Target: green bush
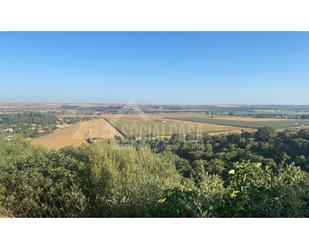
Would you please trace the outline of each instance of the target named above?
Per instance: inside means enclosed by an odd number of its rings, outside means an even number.
[[[224,213],[224,217],[308,217],[309,205],[309,200],[308,196],[309,190],[309,174],[303,171],[299,168],[292,165],[283,166],[278,173],[274,172],[268,167],[263,167],[261,163],[236,163],[229,172],[229,176],[227,180],[227,190],[229,195],[225,202]]]
[[[47,151],[40,148],[32,147],[27,143],[16,147],[13,143],[4,142],[5,144],[0,151],[3,156],[0,163],[0,207],[8,213],[17,217],[139,217],[149,216],[155,210],[159,199],[163,197],[164,191],[180,185],[181,177],[177,171],[175,165],[177,157],[170,153],[154,154],[148,149],[142,149],[138,151],[130,147],[108,145],[106,142],[90,146],[83,146],[79,148],[68,148],[58,151]]]
[[[1,207],[13,216],[22,217],[75,217],[82,216],[85,208],[85,198],[78,185],[76,173],[69,168],[79,163],[73,160],[69,160],[58,152],[42,152],[34,151],[33,154],[24,158],[20,157],[9,165],[1,165],[0,184],[0,203]]]
[[[9,142],[0,137],[0,215],[20,217],[309,217],[309,173],[293,164],[283,163],[279,165],[272,161],[255,154],[255,161],[260,159],[261,163],[245,161],[226,164],[226,157],[236,158],[233,154],[234,146],[228,146],[222,154],[222,159],[206,159],[209,155],[199,151],[204,159],[196,159],[197,154],[190,154],[191,161],[178,156],[170,149],[155,153],[146,146],[133,147],[104,142],[76,148],[70,147],[61,150],[55,151],[32,146],[29,142],[19,138]],[[298,158],[303,163],[307,158],[303,156]],[[213,144],[214,151],[221,145]],[[238,139],[238,136],[231,136],[230,139]],[[306,144],[302,140],[300,149]],[[208,152],[211,146],[205,146]],[[240,152],[245,158],[246,152]],[[179,154],[183,153],[182,149],[178,150]],[[267,147],[264,142],[262,147]]]
[[[84,178],[83,190],[90,203],[92,203],[90,212],[96,216],[129,217],[144,217],[150,215],[150,211],[154,209],[157,202],[162,196],[165,190],[180,185],[180,176],[176,169],[175,164],[176,157],[170,153],[165,153],[157,155],[153,153],[148,149],[142,149],[138,151],[130,147],[112,146],[105,143],[101,143],[93,146],[83,147],[79,149],[81,153],[88,155],[84,165],[84,170],[83,174]]]

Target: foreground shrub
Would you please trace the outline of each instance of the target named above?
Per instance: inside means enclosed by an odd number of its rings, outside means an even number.
[[[282,166],[278,172],[272,172],[267,166],[265,167],[258,163],[236,163],[229,172],[229,176],[227,180],[227,190],[229,194],[225,201],[223,216],[228,217],[308,217],[309,213],[309,200],[308,196],[309,190],[309,174],[303,171],[299,168],[292,165]]]
[[[293,165],[282,165],[274,167],[273,163],[267,164],[248,162],[241,162],[233,163],[227,167],[223,167],[222,162],[217,160],[194,160],[192,166],[168,150],[157,154],[146,148],[140,147],[136,149],[132,147],[109,144],[104,142],[88,146],[82,146],[78,148],[67,148],[57,151],[48,151],[42,148],[32,146],[23,140],[18,140],[7,142],[0,138],[0,215],[20,217],[309,217],[309,173]]]
[[[82,174],[82,188],[90,204],[89,215],[93,215],[99,217],[109,216],[114,217],[147,217],[156,208],[157,202],[163,195],[165,190],[180,185],[181,178],[175,167],[175,163],[176,157],[170,153],[156,154],[152,153],[149,149],[145,148],[138,151],[130,147],[113,146],[103,143],[92,146],[84,147],[80,148],[78,154],[87,155],[83,156],[84,160],[84,168]]]
[[[43,153],[36,153],[26,158],[21,158],[17,160],[11,165],[1,166],[0,183],[1,187],[0,192],[0,204],[2,208],[15,217],[77,217],[83,215],[85,207],[85,200],[84,196],[76,182],[76,178],[75,173],[67,169],[78,162],[74,161],[64,161],[68,159],[58,155],[58,152]]]
[[[68,148],[58,151],[47,151],[40,148],[32,147],[28,144],[14,147],[11,143],[7,143],[7,147],[0,147],[3,156],[0,161],[0,207],[4,212],[16,217],[148,217],[157,208],[158,200],[163,197],[164,191],[180,185],[181,177],[177,171],[175,165],[176,157],[170,153],[165,153],[158,155],[145,148],[138,151],[131,147],[115,146],[104,143],[76,148]]]
[[[160,205],[159,207],[158,216],[165,217],[214,217],[219,216],[222,204],[223,198],[225,194],[225,189],[223,185],[223,181],[217,176],[212,176],[205,174],[202,181],[198,187],[194,186],[192,182],[187,181],[183,186],[167,190],[164,198],[159,201]]]
[[[232,168],[228,170],[225,182],[217,176],[210,176],[206,174],[203,181],[199,186],[175,188],[167,191],[164,197],[160,202],[159,216],[168,217],[309,217],[309,174],[292,165],[282,166],[279,172],[273,172],[268,166],[264,167],[258,163],[243,162],[241,163],[235,163]]]

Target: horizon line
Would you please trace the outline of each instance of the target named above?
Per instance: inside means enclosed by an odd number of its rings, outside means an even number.
[[[173,103],[168,104],[166,103],[136,103],[131,101],[125,102],[82,102],[84,101],[78,102],[6,102],[1,102],[0,100],[0,105],[73,105],[84,104],[93,105],[131,105],[152,106],[222,106],[220,107],[229,106],[309,106],[309,104],[279,104],[273,103],[269,104],[230,104],[232,103],[226,104],[222,103],[212,104],[205,104],[207,103],[199,104],[191,103],[187,104]]]

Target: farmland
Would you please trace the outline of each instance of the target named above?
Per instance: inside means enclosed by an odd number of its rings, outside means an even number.
[[[175,114],[162,113],[158,114],[102,114],[96,119],[96,114],[91,121],[80,122],[58,130],[48,135],[33,139],[32,143],[43,145],[44,147],[57,149],[68,146],[77,146],[97,140],[114,138],[115,136],[132,138],[153,137],[169,137],[174,134],[181,135],[207,134],[214,135],[233,133],[239,133],[243,131],[253,131],[259,128],[267,126],[279,129],[283,129],[295,127],[304,127],[309,126],[309,120],[301,119],[302,120],[290,119],[262,118],[258,118],[229,115],[213,115],[182,113]],[[60,119],[66,119],[66,115],[62,115]],[[84,116],[77,115],[75,118],[79,119]]]
[[[291,127],[305,128],[308,124],[308,119],[292,119],[274,116],[266,117],[256,117],[252,115],[184,112],[180,113],[163,112],[159,113],[113,113],[83,110],[73,111],[62,110],[58,112],[48,111],[47,125],[55,127],[55,131],[37,138],[26,136],[22,138],[17,136],[10,139],[0,138],[0,154],[2,201],[0,207],[0,214],[17,217],[309,217],[308,196],[309,183],[308,147],[309,129],[289,129],[283,132],[281,130]],[[19,111],[6,111],[2,114],[3,123],[13,128],[17,125],[28,124],[36,128],[33,124],[45,124],[45,111],[25,116]],[[265,195],[256,196],[261,186],[266,186]],[[71,145],[74,148],[60,149]],[[175,202],[180,207],[175,210]],[[232,193],[240,193],[237,197]],[[242,208],[244,202],[247,208]],[[211,206],[204,204],[210,202]],[[32,139],[30,144],[27,140]],[[276,128],[262,127],[269,126]]]
[[[86,143],[88,139],[106,139],[111,138],[115,136],[121,136],[121,134],[110,125],[103,119],[96,119],[89,121],[81,122],[62,129],[58,131],[42,137],[32,140],[33,144],[38,144],[48,148],[60,148],[68,146],[78,146]]]
[[[182,116],[178,117],[174,117],[171,119],[201,123],[206,123],[210,124],[230,126],[247,128],[251,128],[255,129],[263,127],[284,128],[300,127],[309,126],[309,120],[282,119],[261,119],[255,118],[257,119],[251,118],[232,118],[234,117],[226,118],[213,118],[202,116],[186,116],[180,117]]]
[[[176,120],[165,119],[163,116],[157,115],[150,115],[146,117],[140,117],[132,115],[128,115],[120,117],[110,115],[105,119],[122,133],[126,136],[155,136],[159,137],[170,136],[173,134],[192,134],[213,133],[230,132],[239,130],[232,127],[226,127],[214,124],[199,123]]]

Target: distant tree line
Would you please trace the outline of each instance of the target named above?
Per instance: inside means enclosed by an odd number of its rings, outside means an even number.
[[[26,138],[32,138],[44,135],[56,129],[57,119],[55,115],[49,113],[37,112],[21,112],[19,113],[12,113],[0,114],[0,132],[8,133],[12,136],[20,135]]]
[[[25,138],[33,138],[45,135],[57,129],[56,124],[64,125],[69,125],[77,123],[83,121],[87,121],[92,118],[86,117],[78,117],[80,116],[72,117],[64,117],[60,119],[53,113],[49,112],[28,112],[12,113],[0,114],[0,132],[4,130],[12,130],[15,135],[17,134],[22,136]]]
[[[57,119],[54,115],[48,113],[34,112],[20,112],[22,113],[10,114],[0,114],[0,125],[5,126],[20,124],[33,124],[46,125],[50,125],[55,124],[55,123]]]

